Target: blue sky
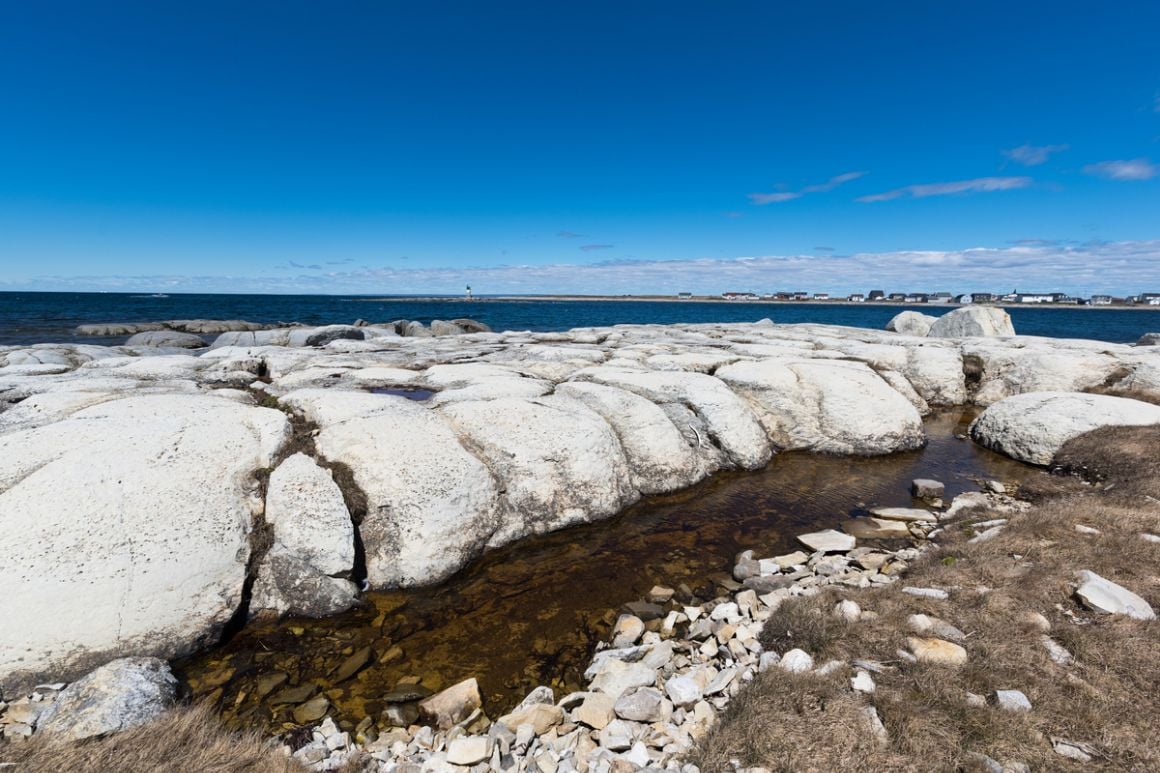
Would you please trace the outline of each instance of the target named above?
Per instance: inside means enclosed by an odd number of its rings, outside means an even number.
[[[1160,290],[1160,3],[962,2],[673,3],[278,2],[64,3],[48,1],[0,5],[0,288],[296,292],[459,292],[469,281],[477,292],[651,292],[800,289],[846,292],[884,285],[917,290],[1024,287],[1082,292]]]

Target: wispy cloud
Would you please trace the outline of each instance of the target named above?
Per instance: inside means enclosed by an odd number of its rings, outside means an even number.
[[[0,279],[0,289],[155,292],[228,292],[368,294],[376,293],[459,294],[465,282],[481,293],[520,294],[557,293],[598,294],[695,292],[711,294],[729,290],[769,291],[801,288],[835,293],[864,292],[874,286],[897,290],[966,292],[1028,286],[1067,293],[1135,293],[1160,287],[1160,240],[1028,246],[978,247],[956,250],[915,250],[846,254],[769,255],[730,257],[698,257],[669,260],[620,259],[593,263],[419,268],[389,267],[268,277],[248,276],[122,276],[40,277],[21,281]]]
[[[751,193],[747,195],[751,203],[757,205],[763,205],[782,202],[799,198],[804,194],[797,192],[775,192],[771,193]]]
[[[1160,165],[1152,164],[1149,159],[1143,158],[1128,160],[1111,160],[1087,165],[1082,169],[1087,174],[1117,181],[1138,181],[1147,180],[1160,175]]]
[[[1069,146],[1065,144],[1059,144],[1040,146],[1025,144],[1014,148],[1002,150],[1002,154],[1009,159],[1024,166],[1036,166],[1045,163],[1051,155],[1067,150]]]
[[[865,172],[857,171],[853,171],[834,176],[824,183],[806,186],[801,190],[805,193],[828,192],[846,183],[857,179],[865,175]]]
[[[920,198],[948,195],[1009,190],[1029,187],[1033,182],[1030,177],[1014,176],[1012,177],[985,177],[958,181],[911,185],[881,193],[860,197],[856,200],[863,203],[869,203],[892,200],[905,197]]]
[[[587,235],[564,230],[557,232],[556,236],[562,238],[585,238]]]
[[[614,248],[615,245],[611,244],[586,244],[579,247],[580,250],[585,252],[606,250]]]
[[[834,176],[824,183],[814,184],[803,187],[800,191],[786,191],[763,193],[751,193],[747,196],[753,205],[763,205],[788,201],[799,198],[806,194],[831,191],[846,183],[864,176],[866,172],[854,171]]]

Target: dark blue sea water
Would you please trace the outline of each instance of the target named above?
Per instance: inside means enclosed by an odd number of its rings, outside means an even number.
[[[124,340],[74,336],[73,331],[80,324],[111,322],[141,322],[174,319],[241,319],[259,322],[300,322],[306,324],[350,323],[359,318],[378,323],[402,318],[423,321],[468,317],[482,321],[496,330],[556,331],[574,327],[634,323],[682,323],[754,321],[768,317],[779,323],[811,322],[882,329],[890,318],[906,307],[936,315],[949,310],[938,306],[849,305],[801,303],[654,301],[473,300],[369,300],[353,296],[221,295],[180,294],[162,298],[140,295],[105,293],[0,293],[0,345],[58,342],[119,343]],[[1057,307],[1009,309],[1019,334],[1131,343],[1147,332],[1160,331],[1160,309],[1128,310]]]

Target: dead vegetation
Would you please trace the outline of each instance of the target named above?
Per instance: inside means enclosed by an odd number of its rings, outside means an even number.
[[[776,668],[763,673],[740,694],[692,757],[706,772],[732,770],[731,761],[778,771],[833,770],[983,770],[977,753],[1005,763],[1023,762],[1033,770],[1111,769],[1160,771],[1160,738],[1153,723],[1160,710],[1160,623],[1094,615],[1073,599],[1075,571],[1087,568],[1143,596],[1155,608],[1160,608],[1160,545],[1140,538],[1142,533],[1160,534],[1160,427],[1099,430],[1065,445],[1056,459],[1056,467],[1086,475],[1090,483],[1046,474],[1031,488],[1036,504],[1025,514],[974,512],[960,524],[1007,516],[1009,525],[994,539],[968,544],[973,531],[962,526],[948,530],[937,547],[913,565],[902,582],[881,590],[832,589],[784,604],[765,625],[761,642],[776,653],[800,646],[820,663],[829,659],[877,661],[883,670],[872,675],[878,689],[869,697],[850,690],[848,668],[835,677],[790,677]],[[898,654],[911,634],[908,616],[920,613],[939,618],[961,630],[969,661],[961,669],[909,664]],[[1000,689],[1021,689],[1034,705],[1029,713],[968,704],[967,693],[985,697]],[[1087,743],[1094,756],[1090,763],[1071,762],[1053,751],[1052,737]],[[832,616],[836,602],[851,598],[878,617],[847,624]],[[890,734],[886,746],[874,746],[860,709],[873,704]],[[945,602],[901,593],[906,585],[947,589],[951,596]],[[1069,651],[1075,661],[1064,666],[1053,661],[1042,641],[1045,635]],[[1036,611],[1050,622],[1047,634],[1028,619]],[[1100,530],[1098,534],[1077,533],[1076,524]]]
[[[238,732],[226,730],[210,707],[201,705],[174,709],[156,721],[104,738],[81,742],[56,742],[47,737],[34,736],[29,742],[0,743],[0,763],[15,763],[2,769],[16,773],[170,773],[177,770],[204,773],[303,773],[306,769],[285,756],[277,746],[258,732]]]

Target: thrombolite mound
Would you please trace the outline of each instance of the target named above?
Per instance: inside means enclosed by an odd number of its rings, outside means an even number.
[[[262,506],[253,472],[269,464],[290,430],[283,413],[209,396],[169,395],[125,398],[83,408],[49,425],[0,435],[0,552],[7,566],[0,579],[0,677],[6,684],[42,675],[69,676],[113,657],[131,654],[173,657],[212,641],[239,606],[245,580],[252,521]]]
[[[1096,429],[1109,426],[1136,426],[1160,424],[1160,406],[1130,399],[1103,395],[1075,393],[1041,392],[1012,396],[991,405],[972,423],[969,433],[976,442],[1025,462],[1041,465],[1049,465],[1057,451],[1069,440]]]

